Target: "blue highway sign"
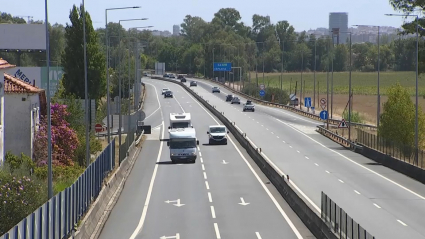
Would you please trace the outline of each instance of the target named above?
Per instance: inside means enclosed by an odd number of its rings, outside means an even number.
[[[310,108],[311,106],[311,97],[305,97],[305,102],[304,100],[305,104],[305,107]]]
[[[260,96],[264,96],[265,95],[265,91],[264,90],[260,90],[259,93]]]
[[[328,118],[328,111],[324,110],[320,112],[320,118],[323,120],[327,120]]]
[[[213,65],[213,70],[216,71],[231,71],[232,63],[220,63],[214,62]]]

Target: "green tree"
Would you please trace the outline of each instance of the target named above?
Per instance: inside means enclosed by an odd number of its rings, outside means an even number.
[[[380,118],[380,125],[378,131],[379,135],[386,140],[393,142],[403,148],[403,152],[408,155],[412,152],[411,148],[414,146],[415,138],[415,106],[413,103],[407,90],[397,83],[397,84],[393,86],[387,91],[388,97],[388,101],[384,103],[383,109],[384,113],[383,112]],[[419,107],[419,135],[420,145],[423,145],[424,141],[425,123],[425,118]]]
[[[69,18],[70,18],[71,25],[67,25],[65,29],[65,37],[67,41],[67,45],[63,54],[62,55],[62,64],[64,68],[64,73],[62,83],[66,94],[74,95],[78,98],[82,99],[85,98],[84,69],[84,53],[83,48],[82,5],[79,9],[74,5],[70,12]],[[90,99],[100,100],[106,93],[105,61],[104,54],[100,51],[100,47],[98,42],[97,35],[93,27],[90,15],[86,11],[86,31],[87,53],[87,66],[88,70],[87,74],[88,82],[88,93]]]

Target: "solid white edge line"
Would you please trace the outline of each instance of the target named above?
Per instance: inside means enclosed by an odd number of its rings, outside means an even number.
[[[258,233],[260,232],[255,232],[255,233],[257,237],[257,239],[262,239],[260,234]]]
[[[220,232],[219,231],[218,224],[216,223],[214,223],[214,227],[217,239],[221,239]]]
[[[329,148],[302,132],[292,126],[288,124],[287,123],[275,118],[278,121],[284,124],[303,135],[311,140],[316,143],[334,153],[338,155],[356,165],[386,180],[412,194],[420,198],[421,199],[425,200],[425,197],[415,192],[396,182],[372,170],[358,163],[344,155],[334,150]]]
[[[299,239],[303,239],[302,235],[299,232],[295,226],[279,204],[275,198],[268,189],[250,164],[238,148],[231,138],[228,138],[234,147],[245,162],[260,184],[266,192],[273,202],[281,214],[284,218],[295,234]],[[219,123],[203,106],[186,91],[185,91],[189,96],[191,98],[212,118],[218,125]],[[320,214],[320,208],[318,211],[319,211]]]
[[[212,196],[210,192],[208,192],[208,198],[210,203],[212,203]]]
[[[152,193],[153,188],[159,164],[156,164],[154,168],[153,174],[150,183],[148,191],[144,205],[141,217],[139,221],[138,225],[132,234],[129,239],[134,239],[139,233],[141,231],[145,221],[150,200]],[[161,155],[164,141],[161,141],[158,156],[156,162],[159,162]],[[163,126],[162,129],[162,139],[164,136],[164,130],[165,124],[164,126],[164,121],[162,121]]]
[[[147,117],[146,116],[144,120],[148,119],[150,117],[160,109],[161,108],[158,108],[148,116]]]
[[[402,221],[398,219],[397,220],[398,222],[404,226],[407,226],[407,224],[406,224]]]
[[[210,206],[211,210],[212,218],[215,219],[216,218],[216,214],[215,211],[214,206]]]

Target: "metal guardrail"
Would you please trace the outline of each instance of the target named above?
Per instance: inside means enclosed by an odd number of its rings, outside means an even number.
[[[95,201],[99,194],[102,188],[104,180],[115,165],[115,138],[103,151],[97,158],[72,185],[56,195],[31,214],[25,218],[4,235],[0,237],[0,239],[56,239],[67,238],[74,231],[77,224],[90,207],[91,203]]]
[[[265,101],[251,96],[236,90],[235,90],[220,82],[209,80],[211,79],[204,79],[211,82],[216,83],[221,85],[228,90],[229,90],[234,93],[238,94],[257,103],[261,103],[262,104],[279,108],[282,108],[290,111],[313,119],[319,121],[324,122],[322,121],[324,120],[320,119],[320,116],[301,110],[295,108],[287,105]],[[378,128],[374,125],[351,122],[352,127],[353,126],[364,127],[372,129],[376,129]],[[338,125],[342,120],[333,119],[329,119],[329,124],[331,124]]]
[[[376,239],[374,237],[355,221],[341,208],[334,202],[324,193],[322,191],[321,204],[321,217],[332,231],[339,236],[340,239]]]

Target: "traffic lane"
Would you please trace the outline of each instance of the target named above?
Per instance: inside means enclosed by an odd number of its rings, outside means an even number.
[[[206,114],[202,107],[192,99],[193,107],[189,110],[192,115],[193,123],[200,141],[200,150],[202,170],[205,172],[204,177],[210,191],[209,197],[217,203],[213,203],[214,210],[220,229],[220,234],[230,238],[246,238],[253,237],[257,231],[261,236],[274,235],[285,235],[285,238],[297,238],[295,234],[278,210],[253,174],[249,169],[239,153],[235,149],[229,139],[228,145],[209,145],[206,132],[209,126],[217,124],[215,117]],[[252,202],[248,205],[244,206],[237,203],[242,203],[241,197],[249,198]],[[170,90],[177,91],[181,87],[172,83],[167,83]],[[228,168],[223,174],[223,166]],[[265,216],[271,220],[264,221]],[[302,224],[302,228],[305,232],[305,226]],[[254,230],[248,230],[245,228],[251,228]],[[203,114],[198,114],[198,112],[204,112]],[[180,104],[185,108],[184,103]]]
[[[129,238],[136,227],[143,209],[141,202],[145,201],[149,185],[149,179],[151,178],[155,163],[154,159],[155,159],[158,153],[160,144],[158,138],[154,139],[152,137],[148,136],[143,145],[143,148],[136,161],[130,174],[125,182],[125,185],[103,228],[99,237],[101,239]],[[153,130],[152,135],[158,134],[159,129]]]
[[[195,164],[173,164],[170,162],[169,149],[163,141],[163,147],[158,159],[156,175],[155,175],[149,203],[145,219],[141,228],[137,228],[134,232],[137,238],[158,238],[164,236],[174,236],[178,233],[182,238],[216,238],[211,220],[207,198],[205,186],[199,165]],[[168,129],[169,123],[169,113],[182,112],[179,104],[173,98],[160,98],[162,114],[164,115],[164,129]],[[168,138],[168,133],[163,133],[162,138]],[[151,82],[157,87],[161,85],[156,82]],[[168,102],[169,107],[163,107]]]
[[[320,176],[316,178],[312,179],[313,172],[305,172],[307,168],[322,166],[323,161],[327,161],[328,166],[324,167],[323,174],[326,172],[340,172],[346,168],[351,170],[342,171],[344,175],[351,174],[357,176],[352,180],[345,179],[344,182],[358,182],[361,177],[368,178],[363,176],[367,172],[361,171],[360,167],[353,167],[353,164],[333,167],[342,161],[344,164],[349,162],[340,159],[337,155],[330,155],[328,151],[323,157],[319,156],[317,152],[309,150],[308,154],[304,154],[306,150],[301,150],[307,147],[311,149],[310,145],[304,141],[296,142],[297,137],[297,133],[286,130],[282,134],[276,133],[285,129],[280,125],[275,125],[277,128],[269,127],[275,123],[267,121],[274,121],[269,117],[258,119],[262,116],[256,114],[248,113],[243,114],[244,120],[235,120],[231,117],[237,117],[242,114],[228,108],[230,107],[237,108],[234,106],[228,106],[225,110],[222,105],[218,105],[219,102],[211,101],[217,104],[217,109],[225,111],[225,115],[235,121],[237,126],[244,130],[249,135],[256,135],[256,138],[253,139],[263,150],[277,164],[279,168],[283,168],[289,174],[293,180],[313,201],[316,205],[320,205],[320,191],[316,189],[327,188],[326,194],[334,191],[334,187],[329,186],[329,179],[324,179]],[[394,198],[394,195],[406,198],[406,200],[413,199],[411,195],[406,194],[406,192],[399,187],[394,189],[393,185],[386,185],[382,186],[381,183],[385,183],[389,181],[380,181],[372,176],[372,179],[359,182],[366,185],[356,186],[357,191],[364,191],[366,187],[376,194],[381,196],[385,195],[385,198]],[[306,160],[299,157],[295,160],[304,160],[302,161],[297,161],[297,164],[292,164],[286,160],[288,157],[281,158],[281,146],[277,146],[273,143],[278,141],[276,137],[286,140],[279,141],[298,152],[310,160]],[[267,125],[267,128],[261,126],[262,130],[253,132],[253,129],[258,128],[259,123],[255,126],[252,121],[256,122],[266,122],[262,126]],[[258,138],[262,138],[262,145],[254,140]],[[391,192],[379,192],[381,188],[389,190]],[[317,161],[313,166],[312,160],[321,160],[321,162]],[[310,162],[310,165],[305,165],[300,162]],[[370,186],[371,180],[378,182]],[[203,97],[212,100],[212,96]],[[321,145],[318,149],[324,149]],[[353,169],[361,172],[353,172]],[[350,210],[351,206],[345,209]],[[299,142],[302,144],[300,148]],[[334,182],[338,181],[334,178]],[[264,132],[271,132],[265,134]],[[309,192],[316,192],[312,194]],[[313,130],[311,133],[315,133]]]
[[[256,111],[261,112],[288,122],[292,122],[298,120],[302,125],[309,126],[316,126],[322,124],[309,118],[305,117],[299,115],[286,110],[262,105],[256,104]],[[215,86],[222,87],[221,85],[203,80],[198,81],[198,86],[199,85],[206,90],[210,92],[212,87]],[[233,94],[233,93],[224,88],[224,91],[221,87],[221,94],[215,95],[221,99],[225,99],[227,94]],[[242,105],[247,99],[240,95],[238,95],[242,102],[241,101]]]
[[[149,84],[145,84],[147,94],[145,99],[144,104],[143,110],[145,114],[146,118],[145,116],[146,119],[152,117],[153,114],[158,113],[159,113],[159,109],[160,107],[157,96],[161,89],[158,89],[153,86],[154,85]]]

